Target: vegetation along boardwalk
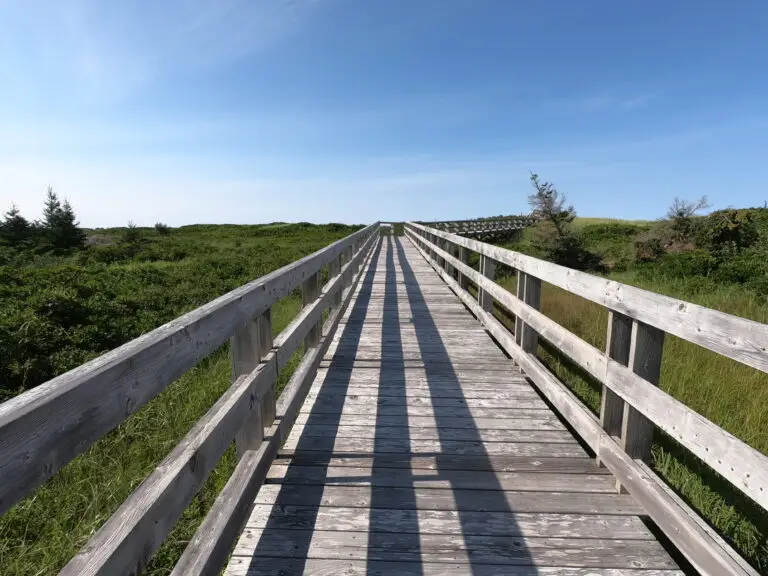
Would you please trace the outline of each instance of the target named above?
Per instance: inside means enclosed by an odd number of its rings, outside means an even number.
[[[171,575],[291,575],[460,575],[668,576],[689,573],[754,576],[757,572],[647,466],[653,433],[664,433],[764,511],[768,506],[768,458],[658,388],[664,337],[668,333],[763,372],[768,371],[768,326],[580,272],[432,227],[406,222],[402,238],[376,223],[229,293],[71,371],[0,404],[0,514],[7,512],[202,360],[230,342],[233,383],[60,572],[68,576],[141,574],[225,454],[236,454],[237,465],[176,562]],[[539,312],[542,281],[609,308],[606,351],[595,348]],[[593,415],[537,356],[539,339],[548,342],[603,387],[600,416]],[[283,331],[273,337],[272,306],[300,290],[304,307]],[[494,279],[502,266],[516,278],[516,294],[503,289]]]

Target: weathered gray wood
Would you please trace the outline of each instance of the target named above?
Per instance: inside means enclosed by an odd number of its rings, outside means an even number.
[[[578,493],[534,491],[492,491],[468,489],[444,490],[417,485],[404,488],[393,487],[387,490],[387,509],[458,510],[500,512],[511,510],[520,513],[553,513],[635,515],[644,513],[643,508],[637,504],[633,497],[615,492],[595,493],[584,492]],[[370,486],[338,485],[330,484],[323,486],[322,494],[318,497],[316,493],[301,485],[275,484],[264,484],[256,499],[257,503],[271,504],[278,498],[282,505],[314,505],[335,507],[353,504],[359,508],[371,508],[373,496]]]
[[[445,422],[441,419],[439,428],[446,430],[466,428],[484,430],[512,430],[517,429],[558,430],[566,429],[551,412],[536,411],[521,415],[516,411],[513,418],[507,413],[505,417],[481,417],[453,416]],[[296,424],[303,424],[308,422],[317,423],[327,422],[333,424],[366,425],[383,427],[403,425],[403,418],[399,416],[388,416],[381,415],[374,421],[365,415],[330,413],[332,414],[311,413],[307,411],[302,413],[297,417]],[[438,424],[434,415],[422,416],[408,414],[407,422],[409,429],[424,428],[436,428]]]
[[[489,280],[493,280],[495,277],[495,260],[481,254],[480,261],[480,274]],[[482,308],[487,311],[492,311],[493,305],[493,298],[478,285],[478,300]]]
[[[623,284],[547,262],[505,249],[433,229],[433,234],[534,276],[545,279],[549,283],[662,330],[768,373],[768,327],[763,324]],[[426,228],[418,224],[408,223],[409,228],[421,229]]]
[[[302,303],[305,308],[310,306],[320,297],[320,274],[317,272],[309,277],[302,285]],[[305,349],[309,349],[315,347],[319,342],[322,331],[322,310],[319,311],[320,316],[315,325],[310,328],[304,340]]]
[[[154,471],[130,496],[90,540],[87,546],[66,565],[60,574],[68,576],[139,574],[143,569],[199,489],[250,414],[259,411],[258,401],[266,392],[277,375],[274,359],[259,365],[251,374],[241,376],[224,394]]]
[[[609,311],[606,345],[606,355],[623,365],[628,366],[629,362],[632,330],[632,319],[617,312]],[[603,383],[601,401],[601,426],[611,436],[619,437],[621,433],[621,426],[623,411],[623,400]]]
[[[420,535],[439,534],[467,534],[492,536],[652,540],[653,536],[637,516],[555,514],[547,513],[480,512],[464,511],[383,509],[375,510],[347,507],[281,506],[274,508],[272,504],[255,504],[246,526],[251,529],[305,530],[309,529],[344,532],[363,532],[368,531],[396,533],[402,532],[405,526],[418,526]]]
[[[470,251],[466,248],[462,247],[458,247],[459,253],[459,260],[466,265],[469,265],[469,259]],[[459,273],[459,282],[462,289],[467,290],[469,289],[469,280],[466,275]]]
[[[241,287],[122,346],[67,373],[57,377],[0,405],[0,514],[4,512],[50,477],[58,470],[154,397],[169,384],[227,341],[237,327],[266,310],[277,300],[291,293],[305,276],[312,273],[337,256],[358,238],[369,238],[378,227],[375,223],[317,252]]]
[[[258,333],[259,355],[260,359],[264,359],[272,350],[273,344],[271,308],[260,315],[257,321]],[[274,421],[275,417],[276,389],[277,382],[275,378],[275,381],[265,395],[261,402],[262,416],[262,425],[265,427],[270,427]]]
[[[587,458],[581,457],[542,457],[495,455],[486,455],[478,456],[449,454],[425,455],[403,454],[379,454],[347,456],[298,450],[288,450],[284,448],[278,453],[283,465],[314,466],[336,466],[365,467],[370,466],[419,470],[473,470],[511,472],[522,471],[549,472],[563,474],[583,473],[596,474],[611,474],[604,468],[600,468]]]
[[[288,433],[320,360],[333,339],[340,320],[350,302],[353,290],[344,292],[341,306],[331,312],[325,325],[324,333],[317,348],[305,355],[279,399],[277,406],[278,419],[268,431],[267,438],[258,451],[248,451],[241,458],[236,469],[196,532],[174,570],[173,575],[204,575],[217,573],[226,560],[234,543],[248,516],[251,505],[282,440]],[[371,236],[356,256],[362,259],[367,257],[374,244]],[[353,289],[360,278],[350,275],[350,285]]]
[[[632,335],[630,353],[631,368],[635,374],[654,385],[658,385],[661,371],[661,366],[664,338],[664,332],[658,329],[634,320],[632,327]],[[621,432],[621,445],[631,458],[646,460],[650,460],[654,425],[630,404],[624,407]]]
[[[532,308],[538,310],[541,304],[541,280],[523,272],[517,274],[518,279],[517,298]],[[515,329],[516,341],[524,351],[535,354],[538,347],[538,337],[534,328],[523,321],[520,317],[516,317]]]
[[[567,420],[576,431],[593,449],[618,480],[644,507],[649,516],[656,522],[679,549],[703,574],[748,574],[752,576],[755,572],[745,571],[744,566],[734,560],[735,552],[720,539],[714,539],[692,518],[695,514],[681,501],[667,497],[658,488],[657,483],[643,474],[642,463],[629,458],[620,446],[600,428],[600,424],[584,405],[535,358],[523,352],[501,323],[483,310],[466,293],[457,293],[460,297],[504,348],[515,358],[519,358],[521,366],[551,403]]]
[[[497,442],[489,443],[467,440],[446,440],[410,439],[386,437],[376,438],[354,438],[343,436],[306,436],[301,438],[289,437],[284,445],[285,449],[295,449],[311,451],[343,453],[388,454],[395,453],[418,454],[429,454],[440,453],[462,455],[496,455],[554,457],[588,457],[581,446],[574,441],[570,443]]]
[[[455,562],[451,563],[409,562],[313,559],[286,559],[260,558],[255,564],[249,556],[235,556],[232,560],[225,576],[284,576],[288,574],[300,574],[307,576],[387,576],[394,574],[401,576],[466,576],[470,573],[474,576],[683,576],[683,572],[676,570],[593,568],[494,565],[489,564],[470,566]]]
[[[306,558],[345,559],[391,561],[454,562],[468,562],[470,553],[473,561],[482,564],[553,566],[611,567],[667,569],[675,569],[674,564],[660,544],[653,540],[604,540],[581,538],[548,538],[469,535],[458,536],[437,534],[423,535],[414,543],[414,536],[404,533],[377,532],[375,538],[369,538],[366,532],[349,533],[315,530],[247,529],[233,552],[234,556],[271,557],[292,557],[297,549],[306,551]]]
[[[241,376],[249,374],[258,367],[261,361],[262,347],[260,341],[260,331],[257,319],[250,319],[235,332],[231,340],[232,372],[232,379],[235,383]],[[235,436],[236,451],[238,459],[248,450],[254,450],[258,449],[263,439],[263,428],[262,409],[259,403],[253,406],[249,416],[237,432]]]
[[[636,374],[630,369],[609,358],[596,349],[539,312],[525,305],[498,285],[484,279],[472,269],[463,268],[465,272],[479,285],[483,286],[504,306],[536,329],[540,336],[546,339],[600,381],[608,386],[637,411],[674,438],[765,509],[768,509],[768,458],[756,450],[711,422]],[[461,294],[456,292],[469,308],[475,310]],[[519,351],[511,355],[520,363]],[[486,315],[483,320],[487,328]],[[564,415],[569,422],[571,417]]]
[[[340,255],[337,259],[332,260],[329,266],[329,279],[333,279],[341,273],[342,263],[342,259]],[[341,304],[342,300],[342,292],[343,291],[339,290],[335,292],[330,305],[334,308],[338,308]]]
[[[611,477],[600,474],[587,474],[569,475],[534,472],[494,472],[445,470],[436,475],[419,475],[418,482],[420,487],[427,488],[490,490],[541,491],[583,493],[610,493],[615,491]],[[283,466],[280,461],[276,461],[268,473],[269,480],[273,483],[278,481],[283,484],[304,485],[325,485],[336,484],[384,487],[412,487],[413,479],[405,475],[399,470],[387,469],[377,470],[373,474],[373,468],[329,467],[325,470],[319,467]]]

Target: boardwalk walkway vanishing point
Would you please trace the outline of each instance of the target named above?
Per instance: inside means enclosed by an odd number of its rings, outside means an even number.
[[[614,477],[604,468],[600,468],[464,306],[409,240],[388,236],[377,247],[283,449],[271,467],[225,573],[231,576],[291,574],[331,575],[416,574],[565,574],[576,576],[629,573],[644,576],[678,575],[675,563],[638,516],[643,512],[631,495],[616,493]]]

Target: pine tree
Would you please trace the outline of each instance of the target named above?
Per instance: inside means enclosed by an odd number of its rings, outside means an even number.
[[[62,205],[57,196],[49,185],[43,212],[43,226],[49,247],[55,251],[64,251],[85,246],[86,233],[79,227],[74,210],[67,199]]]
[[[11,208],[5,215],[4,221],[0,225],[0,239],[8,245],[16,248],[23,247],[27,244],[31,237],[32,231],[32,227],[28,221],[21,215],[15,204]]]

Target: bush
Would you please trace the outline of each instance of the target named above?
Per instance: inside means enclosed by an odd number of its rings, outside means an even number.
[[[125,243],[132,244],[138,243],[141,238],[141,233],[137,226],[131,221],[129,221],[127,227],[123,233],[123,240]]]
[[[665,252],[661,239],[657,236],[647,236],[636,240],[634,244],[635,252],[635,261],[640,263],[651,262],[660,258]]]
[[[585,249],[581,237],[575,234],[566,234],[555,239],[546,250],[546,257],[553,262],[565,266],[579,270],[601,272],[605,272],[606,268],[599,255],[593,253]]]
[[[757,242],[759,235],[757,224],[752,210],[742,210],[728,209],[715,212],[697,222],[696,244],[715,253],[723,252],[732,253],[751,246]]]
[[[164,236],[170,234],[170,227],[166,224],[161,222],[157,222],[154,227],[154,228],[158,235]]]

